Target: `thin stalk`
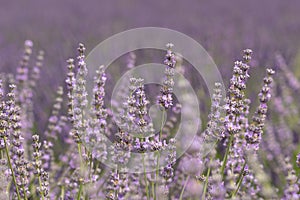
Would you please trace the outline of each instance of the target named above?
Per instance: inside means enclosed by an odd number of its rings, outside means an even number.
[[[10,181],[7,186],[6,191],[10,191],[11,183],[13,182]],[[6,195],[9,196],[9,194]]]
[[[238,183],[237,188],[234,192],[231,197],[233,198],[233,196],[234,198],[237,193],[241,185],[242,181],[244,177],[244,175],[242,175],[242,176]]]
[[[143,162],[144,175],[145,187],[147,198],[147,200],[150,200],[150,196],[149,191],[147,178],[145,166],[145,157],[144,156],[145,156],[143,152]]]
[[[155,183],[153,182],[151,182],[152,194],[152,195],[154,199],[155,200],[156,200],[155,189]]]
[[[79,142],[77,146],[78,146],[78,151],[80,158],[80,162],[82,165],[82,158],[81,145]]]
[[[159,166],[160,154],[161,153],[157,152],[157,157],[156,170],[156,183],[158,181],[159,171]]]
[[[89,165],[90,163],[89,174],[90,179],[92,177],[93,163],[93,157],[91,153],[90,154],[90,161]]]
[[[63,200],[64,200],[65,189],[63,184],[61,188],[61,192],[60,199]]]
[[[204,187],[202,196],[202,200],[205,200],[205,198],[207,190],[208,184],[208,180],[210,175],[211,167],[209,166],[207,173]],[[212,159],[211,157],[210,162],[211,164]]]
[[[77,200],[80,200],[81,199],[81,195],[83,187],[82,182],[80,182],[80,185],[79,190],[77,194]]]
[[[179,200],[183,200],[183,195],[186,187],[189,180],[190,176],[187,176],[187,178],[181,191]]]
[[[243,167],[241,171],[237,180],[237,183],[240,182],[240,181],[243,177],[244,176],[244,172],[246,164],[246,160],[243,165]]]
[[[16,190],[18,200],[21,200],[21,198],[18,186],[17,184],[15,175],[12,165],[9,153],[9,149],[8,149],[6,137],[3,137],[5,146],[5,150],[8,162],[9,167],[12,173],[12,176],[13,180]]]
[[[0,150],[1,155],[0,153],[0,159],[4,158],[4,154],[2,150]]]
[[[42,183],[40,175],[38,175],[38,179],[40,188],[42,188]],[[41,190],[40,194],[42,198],[42,200],[44,200],[44,194]]]
[[[228,157],[230,149],[232,144],[233,138],[233,134],[230,135],[229,144],[227,146],[226,152],[224,156],[223,162],[222,163],[221,172],[223,179],[225,174],[224,173]]]
[[[158,150],[157,154],[157,158],[156,169],[156,183],[158,182],[159,170],[159,163],[160,157],[160,153]],[[162,133],[164,124],[165,110],[163,110],[161,122],[160,132],[159,137],[159,141],[161,141],[162,137]],[[156,199],[156,195],[155,198],[153,199]]]
[[[160,132],[159,139],[160,141],[162,138],[162,134],[164,123],[165,114],[165,110],[163,110],[162,115],[162,119],[160,120],[162,120]]]
[[[244,172],[246,164],[246,161],[243,165],[243,167],[239,175],[237,182],[237,187],[235,191],[233,192],[231,197],[233,198],[237,193],[241,185],[242,181],[244,177]]]
[[[83,167],[83,162],[81,148],[81,143],[78,143],[78,151],[80,158],[80,171],[83,170],[84,170]],[[80,200],[81,195],[82,191],[83,187],[82,189],[83,186],[81,181],[80,180],[79,192],[78,190],[77,196],[77,200]]]
[[[26,193],[26,191],[24,185],[22,185],[23,192],[24,198],[26,200],[28,199]]]

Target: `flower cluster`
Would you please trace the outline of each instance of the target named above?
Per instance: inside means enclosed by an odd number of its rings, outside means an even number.
[[[263,80],[263,85],[258,95],[258,106],[252,115],[251,103],[254,99],[249,93],[248,81],[253,50],[247,49],[243,51],[242,60],[234,62],[232,79],[230,79],[227,97],[222,91],[226,88],[220,83],[215,83],[215,87],[211,96],[210,109],[200,107],[204,113],[209,112],[202,127],[198,127],[198,131],[189,147],[184,152],[179,148],[181,143],[185,143],[193,127],[187,127],[187,133],[180,139],[176,135],[181,125],[181,114],[188,112],[192,112],[195,108],[190,95],[186,93],[181,103],[174,101],[173,92],[175,85],[175,68],[189,77],[189,69],[183,65],[183,59],[172,51],[173,44],[168,44],[164,62],[166,66],[163,83],[159,94],[152,97],[152,88],[144,84],[143,78],[128,77],[119,95],[121,101],[112,103],[112,107],[119,114],[115,117],[107,102],[110,92],[108,91],[111,75],[102,65],[96,70],[90,104],[87,87],[88,67],[85,61],[85,45],[79,44],[77,61],[71,58],[67,60],[66,92],[63,85],[58,87],[45,129],[41,131],[35,122],[35,117],[39,117],[35,111],[34,98],[43,64],[44,52],[39,51],[33,68],[28,60],[34,54],[32,41],[26,41],[24,54],[16,76],[0,74],[0,198],[21,200],[50,199],[70,200],[74,199],[141,200],[176,199],[180,200],[209,199],[269,199],[296,200],[300,198],[300,187],[299,174],[300,162],[299,143],[299,118],[300,111],[297,97],[292,94],[299,92],[297,76],[292,74],[282,56],[278,57],[279,72],[274,77],[275,71],[271,69],[266,69],[266,75]],[[155,131],[148,110],[153,100],[163,108],[160,129]],[[127,68],[132,69],[135,65],[137,57],[131,52],[127,61]],[[186,89],[188,85],[179,77],[176,81],[180,90]],[[45,108],[44,115],[49,111]],[[193,118],[187,115],[188,120]]]

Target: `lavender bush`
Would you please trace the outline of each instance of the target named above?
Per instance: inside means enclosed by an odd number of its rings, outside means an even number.
[[[37,131],[35,120],[39,117],[34,115],[35,104],[33,100],[39,81],[45,52],[39,51],[34,65],[30,65],[33,48],[32,41],[26,41],[24,53],[15,76],[10,74],[1,74],[0,85],[0,189],[1,199],[104,199],[112,200],[123,199],[137,200],[186,199],[274,199],[295,200],[300,199],[300,188],[299,171],[300,166],[299,125],[299,99],[292,94],[300,92],[300,83],[287,66],[282,55],[276,55],[278,68],[276,75],[274,70],[267,68],[257,96],[257,106],[251,105],[250,97],[246,92],[247,82],[250,78],[252,50],[248,49],[244,50],[241,60],[234,62],[233,69],[226,96],[221,95],[222,85],[216,82],[210,105],[210,113],[204,128],[197,134],[188,150],[178,160],[176,156],[176,147],[178,142],[174,134],[180,122],[179,118],[181,105],[173,96],[174,76],[175,71],[184,71],[185,66],[179,56],[172,51],[172,44],[168,44],[164,62],[165,67],[165,78],[161,84],[160,92],[156,99],[156,103],[162,111],[160,131],[156,133],[148,111],[150,100],[147,87],[144,83],[143,77],[132,77],[121,94],[123,102],[115,102],[118,112],[117,116],[112,115],[112,111],[106,102],[107,98],[106,91],[110,75],[101,65],[95,75],[92,102],[88,101],[86,81],[88,72],[85,60],[86,51],[84,44],[79,44],[76,59],[71,58],[67,60],[66,85],[58,87],[49,118],[47,127],[44,132]],[[127,67],[133,69],[137,58],[132,52],[128,60]],[[161,156],[160,151],[167,152],[163,166],[159,161]],[[149,169],[136,174],[128,166],[139,169]],[[135,161],[137,153],[142,155],[142,160]],[[130,162],[139,163],[135,166],[131,166]],[[107,145],[108,140],[112,142],[112,146]],[[106,162],[113,163],[107,166]]]

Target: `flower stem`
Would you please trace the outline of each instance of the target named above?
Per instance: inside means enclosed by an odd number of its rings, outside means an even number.
[[[209,165],[207,173],[204,187],[202,196],[202,200],[205,200],[206,193],[208,184],[208,181],[211,169]],[[210,162],[211,164],[212,159],[211,157]]]
[[[150,196],[149,191],[147,178],[145,166],[145,155],[143,152],[142,156],[143,154],[143,163],[144,175],[145,187],[147,198],[147,200],[150,200]]]
[[[243,165],[243,167],[239,175],[237,183],[237,189],[233,192],[231,197],[233,198],[237,193],[241,185],[242,181],[244,177],[244,172],[246,164],[246,161]]]
[[[9,167],[11,171],[13,180],[15,186],[18,199],[19,200],[21,200],[21,195],[20,197],[19,189],[17,184],[15,175],[12,165],[9,153],[9,150],[7,144],[7,140],[5,136],[4,138],[5,150],[8,162]]]
[[[156,169],[156,183],[158,183],[159,169],[159,167],[160,153],[158,150],[157,154],[157,158]],[[162,122],[161,124],[159,137],[159,141],[163,140],[162,139],[162,133],[164,124],[165,110],[163,110],[161,122]],[[156,199],[156,196],[153,198]]]
[[[28,199],[26,193],[26,191],[24,185],[22,185],[23,192],[24,198],[26,200]]]
[[[229,143],[228,143],[226,151],[224,157],[222,164],[221,171],[221,172],[223,179],[225,174],[224,173],[228,157],[230,149],[232,144],[233,138],[233,134],[230,135]]]
[[[78,143],[78,151],[80,158],[80,171],[83,171],[84,170],[84,166],[82,156],[81,147],[81,143]],[[80,180],[79,192],[78,190],[77,196],[77,200],[80,200],[81,195],[83,187],[82,183]]]
[[[77,200],[80,200],[81,199],[82,187],[83,187],[81,181],[80,184],[79,190],[77,194]]]
[[[190,176],[187,176],[186,180],[183,187],[181,191],[179,200],[182,200],[183,199],[183,195],[186,187],[189,180]]]
[[[42,183],[40,175],[38,175],[38,179],[40,188],[42,188]],[[40,194],[42,198],[42,200],[44,200],[44,194],[41,190]]]
[[[153,182],[151,182],[152,192],[153,199],[156,200],[155,187],[155,183]]]
[[[64,200],[64,197],[65,189],[63,184],[61,188],[61,192],[60,199],[63,200]]]
[[[162,115],[162,117],[161,122],[162,120],[161,126],[159,138],[160,142],[162,139],[162,134],[164,123],[165,114],[165,110],[163,110]]]

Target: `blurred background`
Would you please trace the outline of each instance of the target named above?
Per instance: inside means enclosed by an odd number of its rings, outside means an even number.
[[[127,0],[105,1],[101,0],[83,1],[66,0],[62,1],[37,1],[31,0],[15,2],[2,0],[0,6],[0,72],[15,73],[22,54],[24,41],[28,39],[34,42],[35,53],[41,49],[45,51],[45,63],[41,73],[42,81],[38,82],[41,89],[37,92],[37,109],[46,111],[39,114],[39,118],[47,119],[56,88],[60,85],[64,85],[66,70],[66,59],[76,56],[76,48],[79,42],[85,43],[88,52],[100,42],[114,34],[133,28],[148,26],[164,27],[179,31],[197,40],[210,54],[216,63],[224,78],[228,82],[232,69],[233,62],[241,57],[241,49],[250,48],[254,51],[253,69],[251,71],[253,78],[249,82],[256,83],[257,79],[261,81],[264,74],[260,72],[267,66],[276,68],[275,53],[280,52],[290,66],[297,66],[297,61],[300,65],[300,54],[299,50],[300,44],[300,0],[267,0],[263,1],[255,0],[248,1],[240,0],[221,1],[213,0],[175,0],[153,1]],[[259,90],[256,86],[254,96]]]

